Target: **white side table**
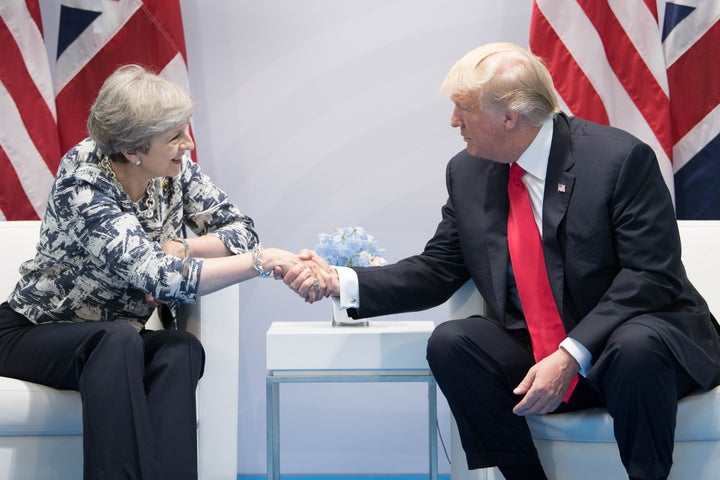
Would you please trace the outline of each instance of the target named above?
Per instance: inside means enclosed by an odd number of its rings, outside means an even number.
[[[329,320],[325,322],[273,322],[266,335],[267,349],[266,363],[268,371],[266,381],[267,449],[267,480],[280,480],[279,411],[279,387],[281,383],[383,382],[426,382],[428,386],[429,468],[430,480],[437,480],[438,474],[437,447],[437,409],[436,382],[429,369],[426,359],[427,341],[434,327],[433,321],[371,321],[369,327],[332,327]]]

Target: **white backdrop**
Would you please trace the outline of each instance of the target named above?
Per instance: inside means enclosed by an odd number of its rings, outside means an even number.
[[[532,0],[181,0],[189,61],[191,91],[198,104],[193,123],[200,165],[254,221],[264,244],[293,250],[316,245],[318,234],[347,224],[364,226],[386,250],[389,262],[419,252],[436,227],[445,198],[444,167],[451,156],[464,147],[458,132],[450,127],[451,102],[439,93],[439,85],[452,64],[471,48],[491,41],[510,41],[527,46]],[[282,472],[290,474],[418,474],[427,472],[426,386],[422,384],[331,384],[282,386],[281,419]],[[239,313],[228,312],[228,321],[241,321],[238,474],[265,474],[265,332],[272,321],[330,321],[330,303],[306,305],[280,283],[257,279],[241,285],[242,304]],[[49,51],[55,52],[58,0],[41,0]],[[447,314],[444,306],[401,318],[444,320]],[[441,396],[439,418],[442,437],[449,444],[449,412]],[[440,473],[449,473],[449,466],[440,448]]]

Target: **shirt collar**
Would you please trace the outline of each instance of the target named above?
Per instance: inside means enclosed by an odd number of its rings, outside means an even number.
[[[532,142],[519,158],[517,162],[526,172],[543,181],[545,180],[553,132],[553,118],[551,117],[544,121],[538,133]]]

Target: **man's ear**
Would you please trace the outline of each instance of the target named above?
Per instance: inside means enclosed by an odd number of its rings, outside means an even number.
[[[519,113],[516,111],[511,111],[509,110],[505,112],[504,125],[505,130],[511,130],[515,128],[518,124],[519,117]]]

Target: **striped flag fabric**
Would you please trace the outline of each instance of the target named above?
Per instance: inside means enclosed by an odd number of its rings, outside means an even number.
[[[100,2],[96,0],[62,0],[61,5],[55,80],[56,101],[61,149],[65,151],[87,136],[86,123],[90,108],[104,80],[119,66],[131,63],[142,65],[189,90],[186,51],[179,0],[116,0]]]
[[[0,62],[0,173],[0,220],[33,220],[43,217],[47,199],[60,158],[60,149],[57,130],[53,87],[49,64],[44,42],[42,24],[38,0],[0,1],[0,49],[3,58]]]
[[[720,40],[720,0],[534,0],[529,41],[531,50],[546,61],[565,110],[573,115],[627,130],[653,147],[667,185],[674,197],[678,219],[720,219],[720,65],[715,61]]]

